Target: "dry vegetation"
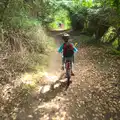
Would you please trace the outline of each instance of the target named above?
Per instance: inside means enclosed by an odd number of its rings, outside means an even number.
[[[50,44],[54,44],[52,43],[49,44],[49,43],[51,39],[45,34],[44,30],[39,27],[26,32],[27,31],[12,31],[14,30],[6,31],[4,33],[4,39],[3,36],[0,42],[0,66],[1,66],[0,70],[0,74],[1,84],[6,84],[4,83],[12,82],[15,76],[22,73],[20,72],[24,72],[30,70],[36,69],[36,66],[40,66],[40,64],[47,64],[47,61],[48,51],[53,48],[50,48]]]
[[[45,30],[44,30],[39,26],[40,27],[33,28],[28,31],[16,30],[18,31],[12,30],[2,32],[0,42],[0,91],[1,91],[0,96],[0,113],[1,119],[5,119],[7,117],[11,116],[12,112],[13,112],[15,107],[19,107],[24,101],[25,103],[25,99],[29,94],[29,93],[37,82],[40,81],[40,77],[42,76],[41,72],[43,71],[48,64],[48,60],[47,60],[52,50],[54,50],[54,43],[52,39],[46,34]],[[27,81],[24,81],[29,79],[32,81],[32,85],[24,84],[23,81],[25,82]],[[28,76],[27,73],[29,73],[30,78],[25,78],[25,75]]]

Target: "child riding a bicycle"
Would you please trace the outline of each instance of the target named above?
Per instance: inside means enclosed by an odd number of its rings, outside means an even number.
[[[74,53],[76,53],[78,51],[76,47],[69,41],[70,37],[70,35],[66,33],[65,32],[62,36],[62,38],[64,42],[59,48],[58,51],[59,53],[63,53],[62,58],[62,70],[64,70],[65,59],[66,60],[67,59],[71,60],[71,64],[72,62],[71,67],[72,69],[72,65],[74,62]],[[71,72],[72,73],[70,74],[74,76],[73,69]]]

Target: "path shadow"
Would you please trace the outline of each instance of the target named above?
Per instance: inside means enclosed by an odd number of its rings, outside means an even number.
[[[66,87],[67,83],[66,85],[67,79],[66,80],[65,75],[66,74],[62,73],[57,81],[49,85],[45,85],[41,88],[39,96],[40,99],[41,97],[42,102],[46,102],[50,101],[50,100],[55,98],[57,95],[58,94],[63,91],[65,91]],[[46,89],[48,89],[45,93],[44,90]]]

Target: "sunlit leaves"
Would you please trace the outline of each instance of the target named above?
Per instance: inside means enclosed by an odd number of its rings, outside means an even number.
[[[119,9],[120,11],[120,0],[95,0],[94,4],[95,3],[96,4],[100,4],[100,6],[103,6],[108,7],[106,6],[111,7],[115,9],[119,12],[120,12]]]

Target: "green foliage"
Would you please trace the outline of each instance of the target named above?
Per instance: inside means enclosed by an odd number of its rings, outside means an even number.
[[[72,24],[73,29],[78,29],[82,30],[84,28],[84,24],[86,20],[88,12],[87,14],[87,9],[88,11],[87,7],[80,6],[79,3],[78,5],[72,6],[74,7],[70,9],[70,16]]]
[[[30,27],[36,25],[40,24],[39,23],[39,21],[43,24],[49,23],[51,20],[52,19],[48,17],[49,15],[54,13],[55,10],[57,5],[55,3],[53,0],[45,0],[47,1],[39,0],[31,0],[29,1],[25,0],[27,1],[21,0],[5,0],[1,2],[0,3],[0,20],[3,26],[7,27],[22,28]]]
[[[116,10],[117,10],[118,14],[120,11],[120,0],[94,0],[94,4],[96,5],[100,4],[98,5],[102,7],[103,6],[107,7],[105,6],[110,7],[111,7]]]
[[[42,23],[36,19],[31,17],[31,18],[27,16],[22,14],[22,15],[15,17],[12,18],[9,22],[4,25],[7,26],[12,26],[14,28],[20,28],[24,29],[28,28],[39,25]]]
[[[71,0],[67,1],[61,0],[63,1],[57,0],[4,0],[0,2],[0,17],[1,23],[0,23],[5,29],[5,27],[10,28],[28,28],[39,25],[40,24],[46,26],[50,25],[48,26],[51,28],[57,29],[58,27],[58,23],[60,22],[64,24],[66,29],[70,28],[72,24],[73,29],[88,31],[91,35],[95,34],[96,38],[100,39],[104,33],[105,33],[109,26],[111,26],[115,27],[116,31],[119,29],[120,25],[120,16],[118,15],[120,6],[120,1],[118,0]]]
[[[109,23],[111,16],[110,11],[111,13],[111,9],[106,7],[107,8],[103,8],[91,9],[88,10],[88,20],[96,24],[101,25],[101,24],[104,25],[108,26],[109,24]]]
[[[62,9],[58,11],[57,11],[54,16],[53,19],[54,19],[52,23],[49,24],[49,27],[52,29],[59,29],[58,25],[59,23],[63,23],[64,24],[64,28],[62,29],[68,29],[72,26],[71,25],[70,19],[68,15],[68,11],[63,9]]]
[[[120,0],[96,0],[92,1],[82,0],[73,0],[73,4],[70,7],[70,14],[73,28],[77,28],[78,30],[82,30],[84,27],[84,30],[88,32],[90,35],[94,35],[97,41],[98,40],[102,39],[100,40],[103,42],[111,43],[115,48],[119,49],[119,38],[117,37],[119,33],[120,25]],[[113,26],[114,27],[109,27],[111,26]],[[109,31],[108,29],[109,28]]]
[[[101,39],[101,40],[103,43],[107,43],[111,44],[113,48],[113,51],[116,51],[114,49],[116,49],[118,51],[120,51],[119,48],[120,46],[119,41],[120,43],[120,39],[117,33],[117,29],[113,27],[110,27],[108,30]]]
[[[82,6],[89,7],[91,7],[93,2],[91,1],[93,0],[72,0],[74,5],[78,5],[78,4]]]
[[[113,41],[112,46],[114,46],[114,48],[117,48],[118,46],[118,42],[119,38],[116,38],[114,42]]]
[[[92,0],[82,0],[81,2],[83,7],[84,6],[89,8],[93,6],[93,4]]]
[[[116,35],[116,29],[114,27],[110,27],[108,30],[101,39],[101,41],[105,43],[108,42],[109,44],[109,41],[113,39]]]

